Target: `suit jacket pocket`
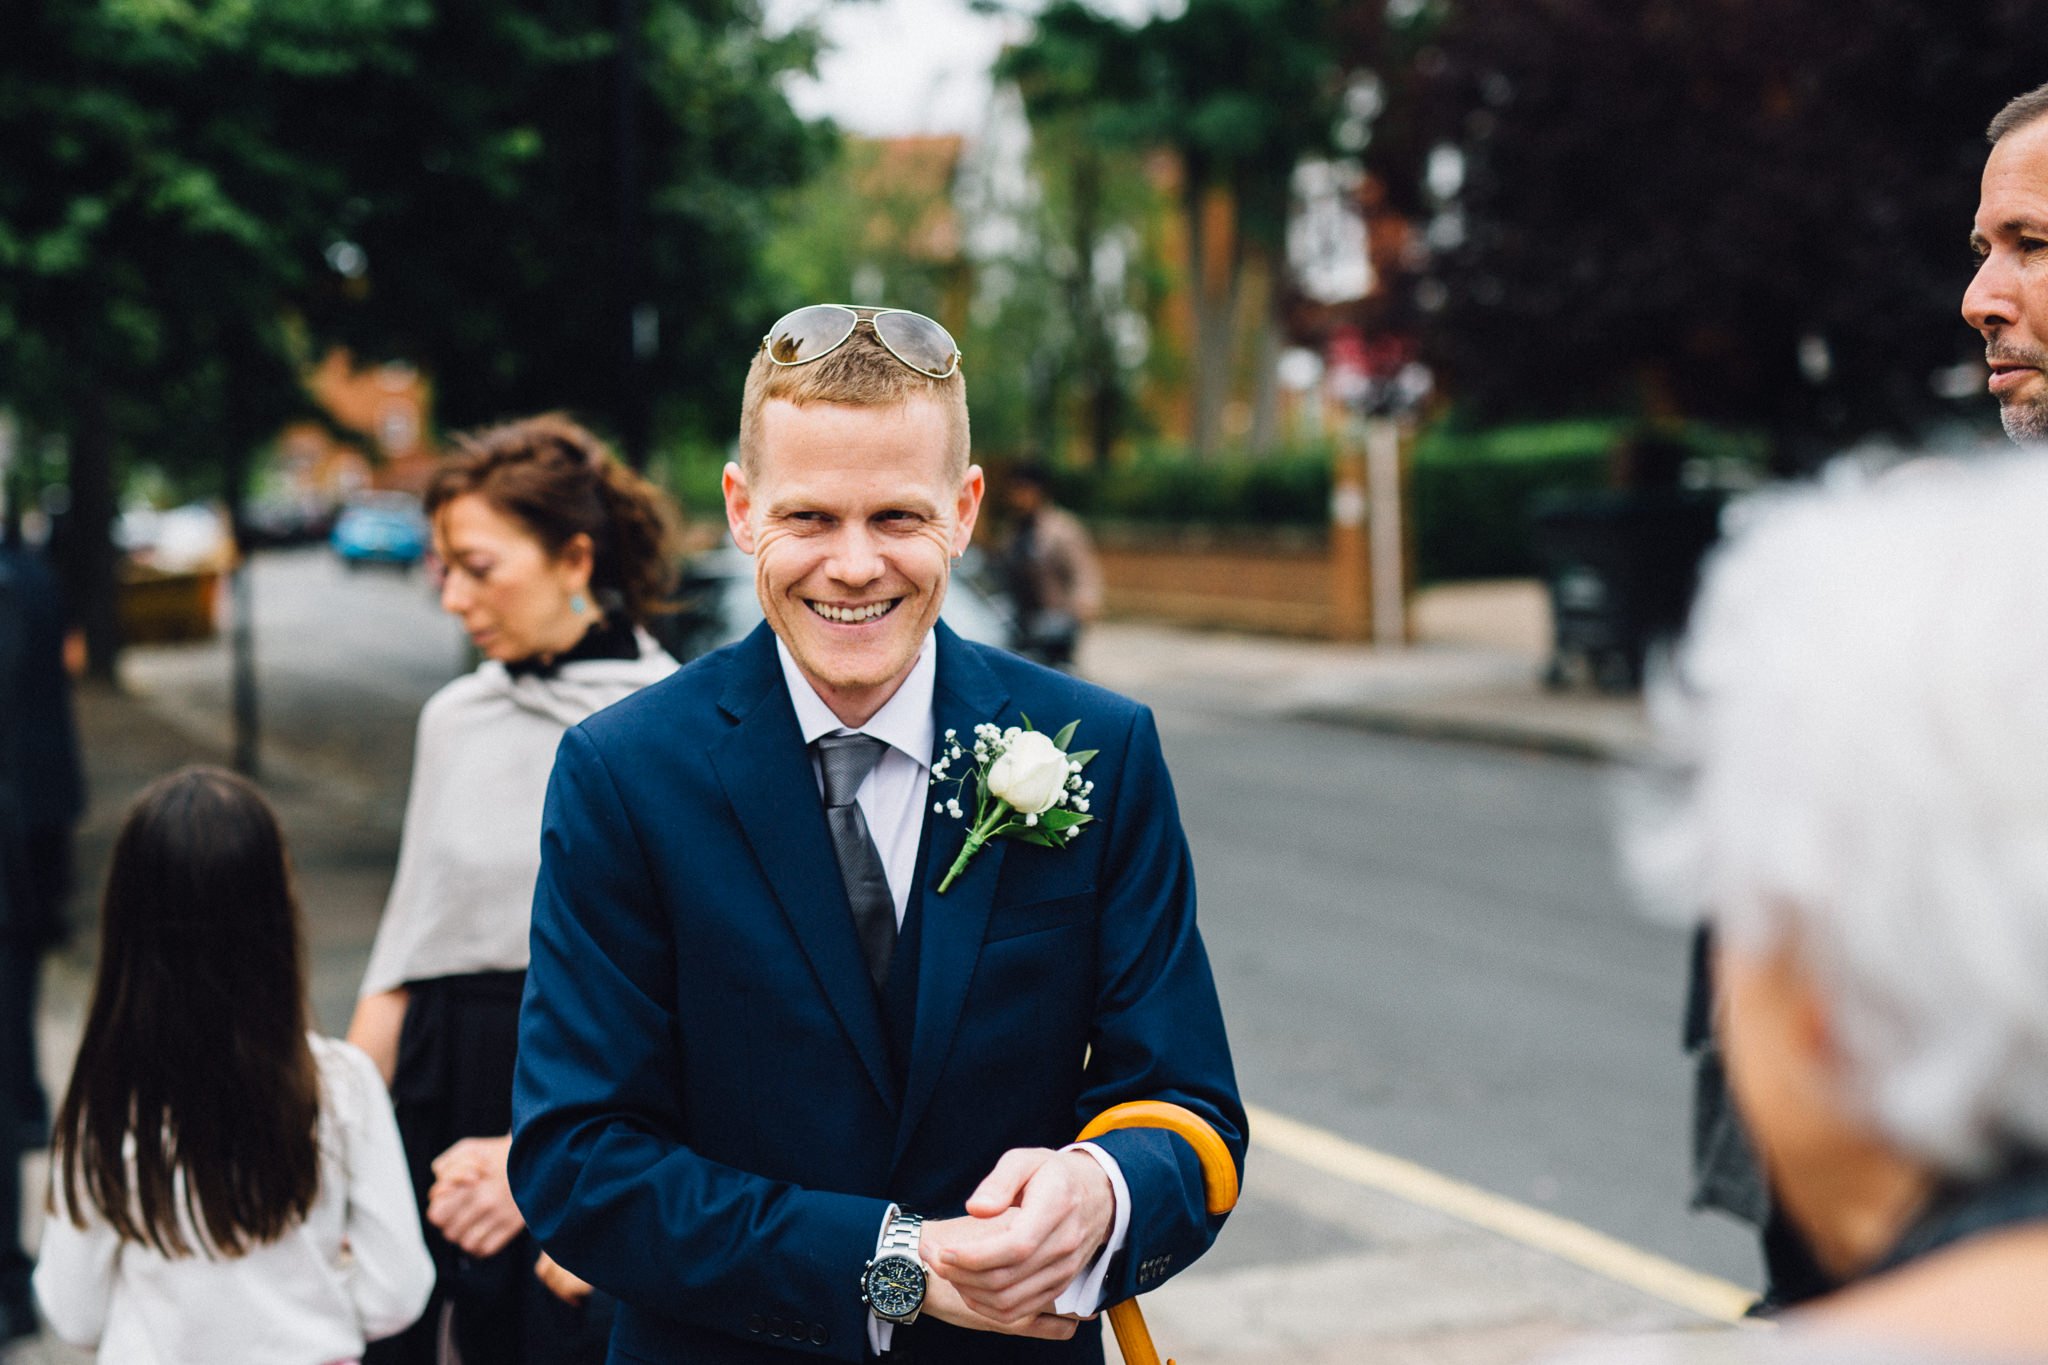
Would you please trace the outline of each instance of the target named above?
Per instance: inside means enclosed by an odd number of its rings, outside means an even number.
[[[1098,900],[1092,887],[1079,892],[1011,905],[998,905],[992,911],[985,942],[990,943],[1067,926],[1093,923]]]

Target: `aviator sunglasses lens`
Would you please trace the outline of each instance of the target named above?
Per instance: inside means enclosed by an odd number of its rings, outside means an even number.
[[[871,320],[876,334],[896,357],[906,365],[933,378],[949,377],[958,362],[958,349],[952,337],[939,324],[920,314],[904,311],[880,313]]]
[[[801,364],[818,358],[846,340],[857,324],[857,317],[851,310],[835,305],[811,305],[790,312],[775,323],[764,340],[772,360],[785,365]]]

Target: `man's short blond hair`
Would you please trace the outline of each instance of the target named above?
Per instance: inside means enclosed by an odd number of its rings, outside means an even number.
[[[863,325],[835,350],[813,362],[796,366],[776,365],[763,347],[756,353],[745,383],[739,437],[741,471],[750,477],[758,470],[761,456],[761,414],[766,403],[777,399],[795,404],[830,403],[859,407],[888,408],[922,397],[940,405],[948,418],[948,477],[964,477],[969,464],[970,430],[964,376],[959,370],[945,380],[935,380],[904,365],[882,345],[871,327]]]

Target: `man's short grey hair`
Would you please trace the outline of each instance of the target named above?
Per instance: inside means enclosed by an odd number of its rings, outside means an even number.
[[[1994,145],[2008,134],[2031,124],[2048,113],[2048,83],[2010,100],[1992,120],[1987,129],[1987,141]]]
[[[1664,909],[1692,918],[1703,910],[1731,948],[1757,953],[1789,945],[1816,974],[1848,1072],[1852,1100],[1876,1132],[1945,1173],[1976,1174],[2014,1150],[2048,1151],[2048,458],[2016,456],[1908,467],[1866,487],[1809,490],[1764,507],[1710,565],[1689,634],[1649,697],[1666,764],[1624,804],[1623,852],[1639,888]]]

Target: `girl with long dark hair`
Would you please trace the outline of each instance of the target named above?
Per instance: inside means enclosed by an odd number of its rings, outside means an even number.
[[[102,1361],[175,1364],[322,1365],[358,1358],[368,1340],[402,1330],[421,1313],[434,1283],[392,1110],[373,1062],[356,1047],[309,1033],[299,918],[282,837],[270,808],[252,784],[224,770],[193,767],[157,781],[136,800],[118,836],[104,896],[98,976],[76,1065],[54,1129],[51,1206],[34,1283],[46,1317],[64,1340],[98,1348]]]

